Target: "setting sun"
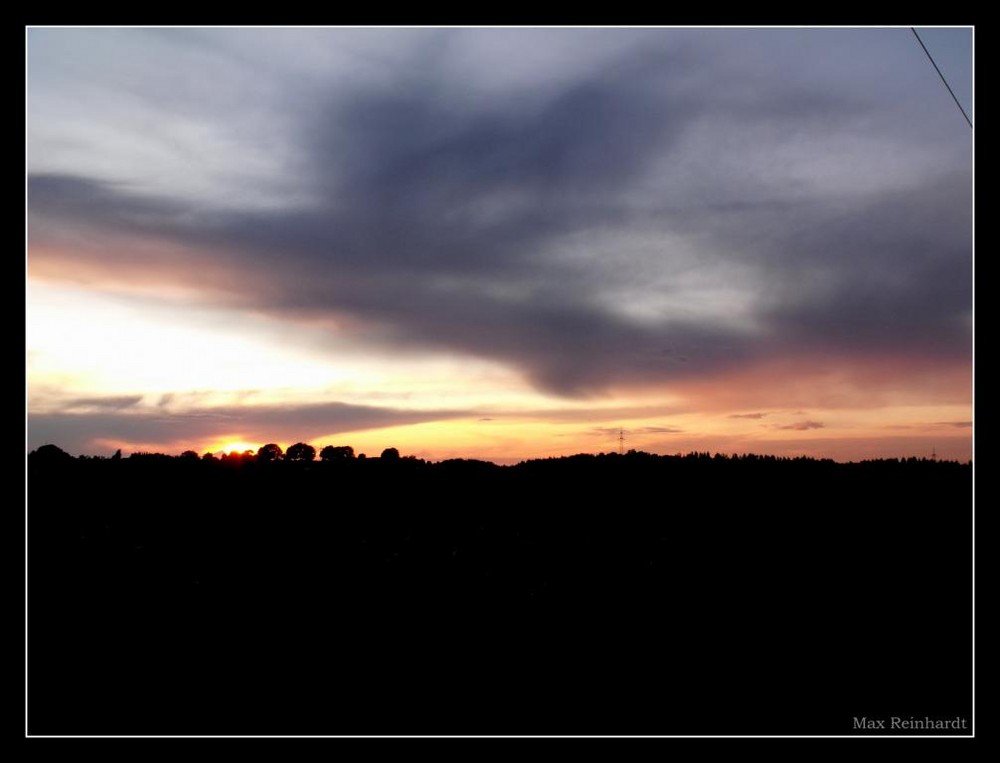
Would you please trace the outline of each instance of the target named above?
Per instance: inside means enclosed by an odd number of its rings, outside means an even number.
[[[255,454],[260,446],[247,442],[234,440],[221,445],[217,447],[211,447],[207,450],[211,452],[216,452],[221,451],[225,453],[242,453],[246,451],[253,451]]]

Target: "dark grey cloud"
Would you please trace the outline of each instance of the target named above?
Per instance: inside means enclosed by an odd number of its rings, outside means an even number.
[[[886,425],[885,429],[911,429],[924,428],[947,429],[970,429],[974,426],[972,421],[951,421],[947,422],[935,422],[915,424],[900,424]]]
[[[69,410],[32,414],[28,416],[29,450],[52,442],[73,454],[92,453],[96,439],[139,443],[203,441],[239,433],[265,441],[290,437],[306,440],[330,434],[381,428],[452,418],[468,414],[457,411],[420,411],[350,405],[341,402],[309,405],[221,406],[166,413],[158,409],[106,410],[79,412]]]
[[[128,396],[119,396],[97,397],[77,398],[66,401],[65,407],[70,409],[89,408],[93,408],[105,410],[120,410],[134,407],[142,401],[143,395],[130,395]]]
[[[681,433],[686,431],[680,428],[671,426],[645,426],[643,427],[623,429],[626,435],[639,434],[670,434]],[[622,428],[610,427],[596,427],[591,430],[594,433],[604,435],[618,435]]]
[[[802,431],[824,428],[826,426],[821,422],[807,420],[785,425],[776,425],[775,429]]]
[[[357,341],[390,352],[450,351],[499,361],[522,370],[539,388],[566,396],[589,396],[619,385],[650,385],[719,372],[754,360],[790,354],[897,353],[965,360],[970,353],[971,273],[971,165],[968,136],[957,129],[947,111],[929,112],[911,41],[882,30],[690,31],[606,37],[627,42],[598,51],[596,68],[586,45],[560,30],[559,77],[498,86],[465,43],[496,38],[468,31],[413,35],[413,44],[392,54],[371,42],[364,53],[389,74],[354,85],[347,79],[288,84],[294,94],[281,99],[296,196],[281,207],[244,209],[226,198],[213,205],[77,172],[34,172],[29,179],[29,238],[36,258],[53,239],[107,270],[146,267],[224,293],[235,304],[291,320],[348,319]],[[177,244],[167,256],[114,243],[139,237]],[[203,46],[212,35],[184,38]]]

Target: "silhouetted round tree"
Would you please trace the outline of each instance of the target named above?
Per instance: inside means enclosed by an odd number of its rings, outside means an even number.
[[[316,451],[313,446],[302,442],[291,445],[288,449],[285,456],[286,460],[297,461],[311,461],[315,459],[316,455]]]
[[[199,457],[195,451],[191,450],[186,450],[180,454],[180,458],[184,460],[197,460]]]
[[[202,461],[213,461],[217,460],[215,455],[211,452],[207,452],[202,455]]]
[[[353,446],[338,446],[327,445],[320,452],[320,459],[327,462],[350,459],[355,457]]]
[[[279,460],[283,457],[283,451],[281,447],[274,443],[269,443],[260,447],[257,453],[257,457],[258,461],[268,462]]]
[[[74,460],[72,456],[57,446],[50,444],[45,444],[29,454],[29,461],[33,461],[41,463],[61,463]]]
[[[398,449],[391,447],[392,448],[387,448],[382,451],[381,456],[381,460],[391,460],[395,461],[400,459],[400,455]]]

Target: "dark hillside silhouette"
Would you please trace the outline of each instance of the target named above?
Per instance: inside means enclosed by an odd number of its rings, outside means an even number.
[[[379,458],[357,459],[347,445],[296,456],[267,444],[258,453],[220,459],[142,454],[116,460],[73,458],[48,445],[28,455],[30,732],[41,734],[143,733],[246,734],[699,734],[851,734],[853,717],[971,718],[971,464],[914,459],[851,463],[763,456],[608,454],[530,461],[509,468],[460,458],[433,464],[386,449]]]

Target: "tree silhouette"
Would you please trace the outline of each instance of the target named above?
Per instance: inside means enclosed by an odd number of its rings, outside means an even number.
[[[324,462],[351,459],[355,457],[354,449],[350,446],[338,446],[326,445],[320,452],[320,457]]]
[[[263,462],[267,462],[279,460],[283,457],[283,451],[280,446],[274,443],[269,443],[260,447],[257,453],[257,459]]]
[[[291,461],[311,461],[315,459],[316,455],[316,450],[313,446],[302,442],[291,445],[288,449],[285,458]]]
[[[391,447],[383,450],[381,454],[381,460],[399,460],[400,456],[398,449]]]
[[[31,452],[29,455],[30,460],[46,463],[62,463],[73,460],[72,456],[53,444],[41,445],[37,450]]]
[[[186,460],[197,460],[199,457],[195,451],[191,450],[186,450],[180,454],[180,458]]]

